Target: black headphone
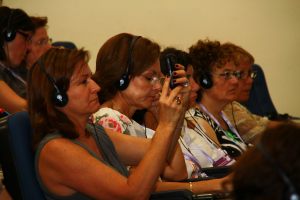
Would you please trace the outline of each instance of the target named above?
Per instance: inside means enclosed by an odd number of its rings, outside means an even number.
[[[127,63],[125,72],[121,77],[118,82],[117,86],[120,91],[124,90],[128,87],[130,80],[130,70],[132,62],[132,54],[134,47],[134,46],[136,42],[141,36],[133,36],[133,37],[130,44],[129,48],[128,53]]]
[[[41,69],[45,74],[50,83],[53,85],[55,91],[54,92],[52,96],[52,100],[55,106],[60,107],[64,107],[68,102],[68,97],[65,91],[61,89],[57,86],[56,81],[47,73],[43,63],[42,59],[39,59],[38,64],[39,64]]]
[[[13,15],[14,15],[14,9],[11,9],[7,24],[7,25],[4,29],[3,31],[4,41],[9,42],[10,42],[15,39],[16,35],[16,30],[15,30],[11,27],[11,23]]]
[[[300,200],[299,195],[297,192],[295,187],[289,178],[286,174],[279,166],[267,151],[260,142],[256,145],[256,147],[261,153],[264,159],[267,160],[272,167],[280,177],[283,181],[283,182],[288,188],[288,196],[287,196],[289,200]]]
[[[199,80],[200,85],[205,89],[209,89],[213,86],[213,82],[211,76],[211,74],[207,72],[206,72],[202,69],[200,69],[200,73]]]

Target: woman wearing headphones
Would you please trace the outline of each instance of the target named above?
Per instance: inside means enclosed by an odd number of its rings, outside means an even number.
[[[219,41],[199,40],[197,43],[189,48],[190,54],[192,57],[196,75],[201,88],[198,95],[199,103],[199,108],[192,111],[189,116],[190,120],[194,121],[194,125],[201,125],[205,130],[208,137],[215,146],[223,150],[228,154],[231,159],[239,156],[247,149],[247,145],[240,136],[235,127],[228,119],[224,112],[222,111],[227,104],[235,100],[240,74],[236,67],[233,59],[231,53],[224,48],[222,46]]]
[[[25,66],[22,62],[24,61],[26,54],[28,46],[28,41],[34,29],[34,27],[29,17],[23,10],[19,9],[11,9],[7,7],[2,6],[0,9],[0,55],[0,107],[11,113],[27,109],[27,104],[25,99],[26,97],[26,81],[27,71]]]
[[[88,53],[83,50],[58,49],[52,48],[46,52],[29,72],[28,85],[28,108],[33,129],[33,142],[36,154],[35,165],[39,183],[48,199],[78,199],[82,200],[93,199],[149,199],[151,192],[175,189],[189,189],[196,193],[220,190],[222,187],[219,180],[211,180],[206,183],[200,182],[195,183],[171,182],[157,182],[158,178],[171,164],[168,158],[173,151],[173,141],[178,133],[178,129],[182,124],[182,116],[186,109],[184,105],[186,104],[189,87],[177,87],[170,91],[168,89],[170,78],[166,79],[159,101],[159,107],[165,111],[160,114],[158,126],[152,139],[139,138],[121,134],[101,126],[86,125],[90,115],[98,110],[100,106],[97,93],[103,90],[91,78],[91,72],[88,66]],[[141,84],[148,80],[142,76],[129,84]],[[130,174],[125,166],[137,166]],[[127,41],[131,41],[132,35],[127,35]],[[181,81],[186,81],[184,77]]]
[[[139,124],[132,119],[133,114],[140,109],[151,109],[153,114],[159,115],[158,124],[163,116],[174,117],[170,113],[161,106],[161,101],[164,93],[171,93],[180,90],[181,98],[175,98],[176,104],[184,106],[185,110],[180,115],[180,120],[176,128],[176,132],[172,140],[175,151],[170,156],[166,166],[160,175],[163,180],[179,180],[187,177],[187,171],[181,150],[178,144],[178,140],[183,124],[184,113],[188,105],[190,87],[184,87],[183,84],[187,82],[186,74],[182,65],[177,65],[173,74],[175,78],[173,83],[180,85],[171,90],[168,83],[171,78],[167,78],[168,81],[162,87],[160,82],[161,76],[159,57],[160,55],[160,46],[146,38],[134,36],[130,34],[123,33],[110,38],[99,50],[97,58],[96,72],[93,78],[102,88],[99,94],[99,98],[103,103],[100,110],[93,114],[93,122],[97,125],[101,125],[109,129],[112,129],[120,133],[128,134],[144,138],[151,138],[157,134],[158,125],[155,132]],[[207,181],[194,182],[191,186],[196,193],[212,190],[219,189],[223,179],[216,179]],[[186,183],[172,182],[172,185],[168,182],[160,182],[159,186],[168,190],[173,189],[186,188]],[[123,84],[123,80],[127,80],[127,87],[121,88],[120,79]]]
[[[110,38],[99,50],[97,58],[96,71],[93,79],[100,85],[102,89],[99,94],[99,98],[102,103],[101,109],[93,115],[94,123],[98,124],[116,131],[122,133],[145,138],[153,137],[154,131],[143,126],[132,120],[132,116],[138,110],[152,107],[159,103],[160,94],[162,87],[160,82],[161,76],[159,61],[160,48],[158,44],[146,38],[138,36],[134,36],[130,34],[122,33]],[[169,180],[181,180],[187,178],[186,171],[182,154],[177,142],[178,137],[174,137],[175,152],[172,156],[172,165],[166,169],[161,178]],[[176,81],[182,82],[186,81],[184,70],[181,70],[181,66],[178,66],[178,78]]]

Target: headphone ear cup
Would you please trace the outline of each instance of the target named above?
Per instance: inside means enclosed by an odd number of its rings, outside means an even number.
[[[118,89],[122,91],[123,90],[124,90],[128,87],[129,83],[129,78],[127,74],[125,74],[122,76],[123,77],[119,79]]]
[[[10,30],[8,29],[3,31],[4,36],[4,40],[7,42],[10,42],[14,40],[16,36],[16,31]]]
[[[213,83],[210,75],[206,73],[204,74],[202,74],[200,78],[200,85],[205,89],[210,89],[213,85]]]
[[[55,106],[60,107],[62,107],[66,106],[67,102],[68,104],[68,97],[66,93],[58,91],[55,91],[53,97],[53,101],[55,105]]]

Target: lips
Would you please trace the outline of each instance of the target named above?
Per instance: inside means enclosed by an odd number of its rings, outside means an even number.
[[[99,103],[98,97],[96,98],[94,98],[90,101],[93,102],[98,102]]]

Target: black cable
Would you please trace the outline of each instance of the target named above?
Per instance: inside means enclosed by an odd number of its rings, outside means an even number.
[[[237,132],[240,133],[239,128],[238,130],[237,123],[236,122],[234,113],[233,108],[233,102],[231,102],[231,108],[233,120],[235,127]]]
[[[202,137],[203,137],[203,133],[205,135],[206,139],[207,139],[213,144],[216,146],[218,146],[212,139],[207,136],[205,132],[202,128],[200,124],[198,122],[190,112],[188,109],[188,112],[193,120],[196,124],[196,127],[195,125],[196,130],[194,129],[196,133]],[[184,118],[187,120],[189,119]]]

